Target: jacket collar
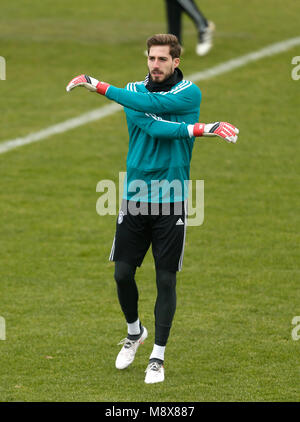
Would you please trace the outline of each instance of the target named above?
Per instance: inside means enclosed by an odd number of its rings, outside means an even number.
[[[148,91],[152,92],[156,92],[169,91],[172,87],[178,83],[183,80],[183,75],[180,69],[179,68],[175,68],[174,72],[169,78],[162,82],[154,82],[152,79],[150,74],[148,73],[145,79],[144,83]]]

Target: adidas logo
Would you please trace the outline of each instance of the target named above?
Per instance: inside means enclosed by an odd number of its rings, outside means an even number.
[[[179,218],[176,223],[176,225],[184,225],[184,223],[181,218]]]

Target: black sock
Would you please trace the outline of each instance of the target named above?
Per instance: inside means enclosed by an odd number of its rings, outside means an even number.
[[[149,359],[149,364],[155,362],[160,363],[158,364],[162,364],[165,362],[163,360],[156,358],[153,358]]]
[[[140,324],[140,333],[136,335],[128,334],[127,337],[129,340],[138,340],[141,336],[144,330],[144,327],[143,329],[141,322]]]

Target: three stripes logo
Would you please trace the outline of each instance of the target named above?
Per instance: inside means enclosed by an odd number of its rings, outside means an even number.
[[[181,218],[179,218],[176,223],[176,225],[184,225],[184,223]]]

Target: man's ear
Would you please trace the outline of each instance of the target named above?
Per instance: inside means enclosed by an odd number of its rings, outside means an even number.
[[[179,66],[180,62],[180,58],[175,58],[174,61],[174,68],[177,68]]]

